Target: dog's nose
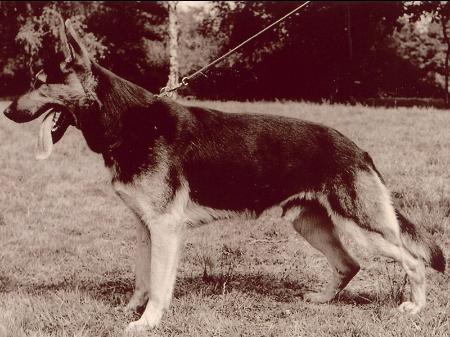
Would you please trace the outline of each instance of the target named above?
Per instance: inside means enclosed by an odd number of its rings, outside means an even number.
[[[17,102],[15,101],[12,103],[3,111],[5,116],[10,119],[13,120],[13,116],[15,111],[16,111],[17,106]]]

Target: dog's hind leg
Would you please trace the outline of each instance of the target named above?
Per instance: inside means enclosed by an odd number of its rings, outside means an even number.
[[[405,248],[401,242],[394,242],[382,234],[380,235],[373,235],[371,238],[371,243],[378,251],[382,255],[392,258],[401,264],[409,279],[411,288],[411,300],[403,303],[399,306],[400,311],[402,311],[414,314],[418,313],[426,304],[426,290],[425,265],[422,259],[413,255]]]
[[[343,289],[359,270],[359,263],[353,258],[350,255],[343,246],[337,233],[333,223],[323,207],[318,204],[311,202],[303,203],[301,213],[297,216],[293,222],[294,228],[315,248],[324,254],[328,261],[332,269],[333,274],[332,278],[320,293],[311,292],[304,295],[305,299],[312,302],[323,303],[331,300]]]
[[[375,172],[362,171],[357,173],[352,185],[341,184],[334,189],[327,199],[323,199],[321,203],[326,207],[328,212],[336,226],[344,228],[348,232],[364,240],[366,245],[382,255],[392,258],[401,264],[408,276],[411,287],[411,300],[402,304],[398,309],[414,314],[420,311],[425,305],[426,299],[425,268],[424,261],[429,260],[428,254],[424,253],[430,249],[419,237],[408,245],[404,231],[401,227],[387,189],[379,177]],[[334,202],[332,208],[330,200]]]

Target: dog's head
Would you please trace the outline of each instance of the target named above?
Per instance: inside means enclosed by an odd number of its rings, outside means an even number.
[[[52,152],[53,144],[60,140],[69,126],[73,125],[81,129],[83,128],[83,115],[95,101],[94,91],[95,87],[95,80],[92,74],[89,56],[80,39],[68,20],[64,23],[61,17],[61,22],[58,33],[60,49],[57,53],[48,52],[49,56],[44,62],[43,67],[36,75],[35,84],[31,91],[15,99],[3,113],[10,119],[19,123],[29,122],[45,114],[39,132],[36,159],[46,159]]]

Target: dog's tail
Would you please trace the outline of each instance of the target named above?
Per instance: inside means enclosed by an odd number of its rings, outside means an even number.
[[[446,263],[445,258],[441,249],[432,239],[428,234],[420,230],[411,222],[398,210],[396,208],[396,215],[400,225],[401,233],[401,237],[405,248],[414,256],[424,259],[427,264],[437,271],[444,273]]]

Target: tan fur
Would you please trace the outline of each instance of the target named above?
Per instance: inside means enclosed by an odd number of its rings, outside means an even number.
[[[321,293],[309,293],[305,294],[304,298],[309,301],[322,303],[332,300],[347,284],[358,271],[359,267],[358,263],[351,257],[342,244],[334,225],[324,209],[317,207],[306,207],[300,209],[298,216],[293,222],[294,228],[315,248],[322,252],[326,257],[333,271],[333,276]]]
[[[140,305],[147,292],[150,299],[142,316],[139,320],[130,324],[128,330],[138,330],[155,326],[159,323],[163,313],[169,306],[175,281],[175,275],[180,253],[185,225],[183,216],[185,207],[182,194],[177,191],[171,203],[164,205],[162,201],[167,199],[169,188],[165,182],[166,167],[162,164],[156,172],[150,173],[131,184],[122,184],[114,181],[114,188],[127,205],[139,216],[149,231],[151,239],[150,251],[145,254],[152,257],[148,261],[149,265],[138,258],[137,263],[143,263],[136,269],[136,273],[144,273],[135,277],[140,280],[148,280],[141,283],[133,302],[129,306]],[[148,247],[145,242],[142,247],[144,251]],[[140,236],[142,240],[142,229]]]
[[[290,201],[295,200],[316,200],[319,194],[320,193],[314,192],[300,192],[300,193],[293,195],[286,199],[280,203],[280,206],[284,206],[286,204]]]
[[[150,267],[151,255],[151,241],[150,232],[146,224],[139,219],[136,225],[136,239],[137,245],[135,259],[135,289],[133,295],[125,309],[127,311],[133,311],[143,306],[149,298],[150,291],[149,276],[151,271]]]
[[[423,261],[412,255],[406,248],[400,235],[399,224],[387,189],[375,173],[371,173],[361,172],[358,176],[356,182],[358,203],[361,209],[370,220],[371,230],[367,230],[356,224],[351,220],[344,218],[333,211],[329,203],[324,196],[319,196],[319,202],[324,206],[337,229],[351,235],[358,243],[362,243],[367,247],[376,252],[385,256],[390,257],[401,263],[407,274],[411,282],[412,301],[407,301],[400,306],[400,310],[415,313],[419,312],[425,305],[425,269]]]
[[[240,213],[213,209],[201,206],[190,200],[188,187],[185,181],[182,181],[180,188],[176,191],[170,202],[168,202],[170,189],[166,182],[168,170],[163,159],[155,171],[149,172],[131,183],[125,184],[116,181],[112,182],[114,189],[124,202],[137,214],[144,224],[144,228],[138,226],[138,245],[136,263],[136,287],[135,292],[127,308],[132,310],[143,304],[146,299],[150,298],[142,317],[129,325],[129,330],[138,330],[156,326],[159,322],[164,311],[168,309],[171,301],[178,261],[180,253],[184,230],[186,224],[197,224],[201,222],[209,222],[214,219],[236,216]],[[146,229],[151,239],[148,240]]]

